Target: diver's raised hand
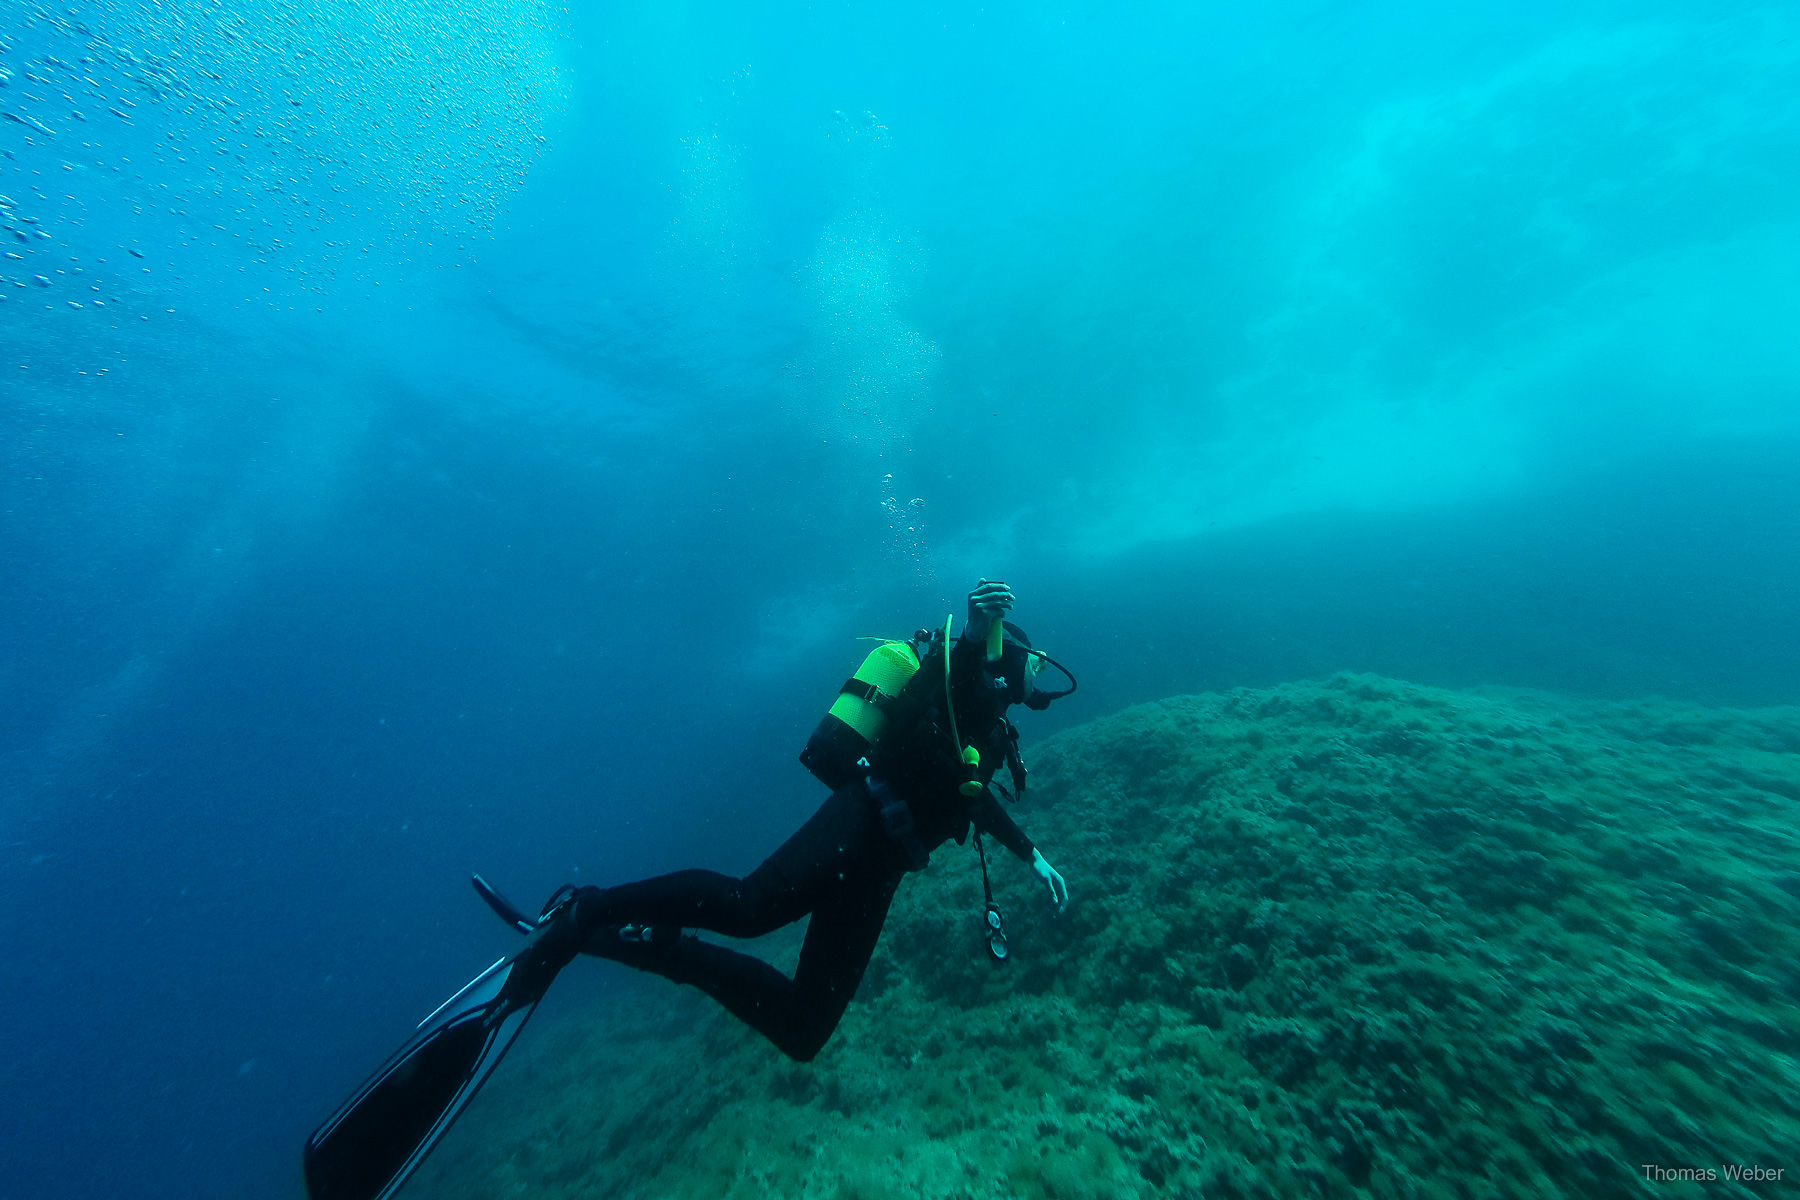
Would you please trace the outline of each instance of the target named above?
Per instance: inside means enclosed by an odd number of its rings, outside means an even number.
[[[1048,888],[1059,915],[1066,911],[1069,902],[1069,898],[1065,880],[1055,868],[1051,866],[1038,850],[1033,848],[1032,867]]]
[[[1003,617],[1015,604],[1015,595],[1003,581],[987,581],[984,577],[968,597],[968,619],[963,636],[970,641],[980,641],[986,638],[992,622]]]

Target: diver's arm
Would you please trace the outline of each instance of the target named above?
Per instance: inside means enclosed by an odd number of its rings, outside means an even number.
[[[998,802],[991,789],[984,788],[979,798],[974,802],[969,811],[970,818],[981,831],[988,834],[1014,853],[1022,862],[1031,863],[1035,848],[1031,840]]]
[[[1069,897],[1065,879],[1050,864],[999,803],[990,789],[985,789],[970,811],[970,818],[980,830],[989,834],[1030,865],[1048,889],[1059,914],[1066,909]]]
[[[992,622],[1003,618],[1014,605],[1016,598],[1008,586],[1002,581],[989,581],[983,578],[968,596],[968,617],[961,636],[964,641],[977,644],[984,643]]]

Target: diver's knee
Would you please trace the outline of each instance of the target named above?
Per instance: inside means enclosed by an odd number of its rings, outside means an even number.
[[[833,1029],[821,1031],[805,1030],[783,1038],[777,1044],[778,1049],[795,1061],[802,1063],[809,1063],[814,1060],[830,1039]]]
[[[800,1062],[810,1062],[821,1052],[831,1039],[842,1018],[843,1010],[840,1006],[808,1014],[793,1022],[779,1044],[784,1053]]]

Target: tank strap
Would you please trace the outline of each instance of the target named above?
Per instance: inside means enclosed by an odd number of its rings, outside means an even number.
[[[872,683],[852,677],[846,680],[840,689],[840,694],[846,694],[862,700],[880,709],[886,709],[896,701],[897,697],[888,695]]]

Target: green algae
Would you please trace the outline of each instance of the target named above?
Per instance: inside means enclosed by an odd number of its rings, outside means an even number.
[[[996,970],[981,951],[980,884],[973,853],[948,845],[902,887],[876,959],[837,1036],[814,1064],[793,1064],[693,993],[662,984],[533,1036],[414,1185],[429,1197],[1019,1198],[1353,1196],[1446,1197],[1771,1195],[1793,1185],[1800,1159],[1800,710],[1727,711],[1657,701],[1599,705],[1516,691],[1447,692],[1364,675],[1259,690],[1183,697],[1136,707],[1040,743],[1020,820],[1068,878],[1077,904],[1060,920],[1010,857],[996,863],[997,898],[1008,913],[1015,962]],[[1726,1162],[1785,1169],[1784,1183],[1645,1182],[1644,1166],[1718,1168]]]

